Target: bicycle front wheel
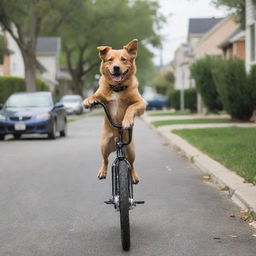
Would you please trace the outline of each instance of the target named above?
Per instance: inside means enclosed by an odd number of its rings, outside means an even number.
[[[122,244],[123,250],[128,251],[130,248],[130,234],[129,215],[129,205],[130,207],[129,200],[129,182],[130,174],[128,164],[126,161],[120,161],[119,164],[119,199],[120,217],[121,237]]]

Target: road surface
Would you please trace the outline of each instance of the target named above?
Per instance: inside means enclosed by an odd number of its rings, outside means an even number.
[[[131,227],[131,250],[127,254],[121,251],[119,217],[112,207],[102,202],[110,197],[111,188],[109,176],[107,180],[99,181],[96,177],[101,159],[99,152],[99,134],[102,120],[100,116],[88,118],[69,124],[69,136],[65,138],[59,138],[55,141],[40,138],[0,141],[0,256],[116,256],[120,255],[153,256],[256,256],[256,238],[251,236],[255,231],[245,222],[239,219],[239,210],[225,194],[212,185],[203,182],[201,173],[192,167],[190,163],[175,152],[157,135],[140,120],[136,121],[134,134],[136,138],[137,152],[137,158],[136,165],[141,181],[135,188],[135,199],[147,201],[145,205],[140,205],[130,213]],[[236,217],[228,217],[232,212]]]

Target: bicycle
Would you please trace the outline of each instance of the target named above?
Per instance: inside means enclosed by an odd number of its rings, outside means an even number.
[[[109,121],[112,126],[118,129],[118,140],[116,143],[116,152],[117,156],[112,165],[112,197],[108,201],[104,201],[104,203],[114,205],[115,210],[120,212],[120,217],[121,239],[122,247],[124,251],[128,251],[130,248],[130,233],[129,214],[129,210],[133,209],[137,204],[144,204],[144,201],[135,201],[133,198],[133,184],[131,178],[131,168],[130,164],[126,158],[123,148],[131,143],[132,139],[132,128],[128,128],[128,141],[124,142],[123,139],[123,126],[114,123],[108,110],[104,103],[100,102],[95,102],[94,105],[100,105],[102,106]]]

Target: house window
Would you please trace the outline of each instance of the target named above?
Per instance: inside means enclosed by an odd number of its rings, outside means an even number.
[[[251,61],[252,61],[256,60],[256,37],[255,28],[255,24],[254,24],[250,26],[250,49],[251,55],[250,53]]]

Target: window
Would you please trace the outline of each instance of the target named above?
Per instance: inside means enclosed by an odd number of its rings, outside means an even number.
[[[255,24],[254,24],[250,26],[250,53],[251,53],[250,55],[251,61],[255,61],[256,59],[256,37],[255,28]]]

